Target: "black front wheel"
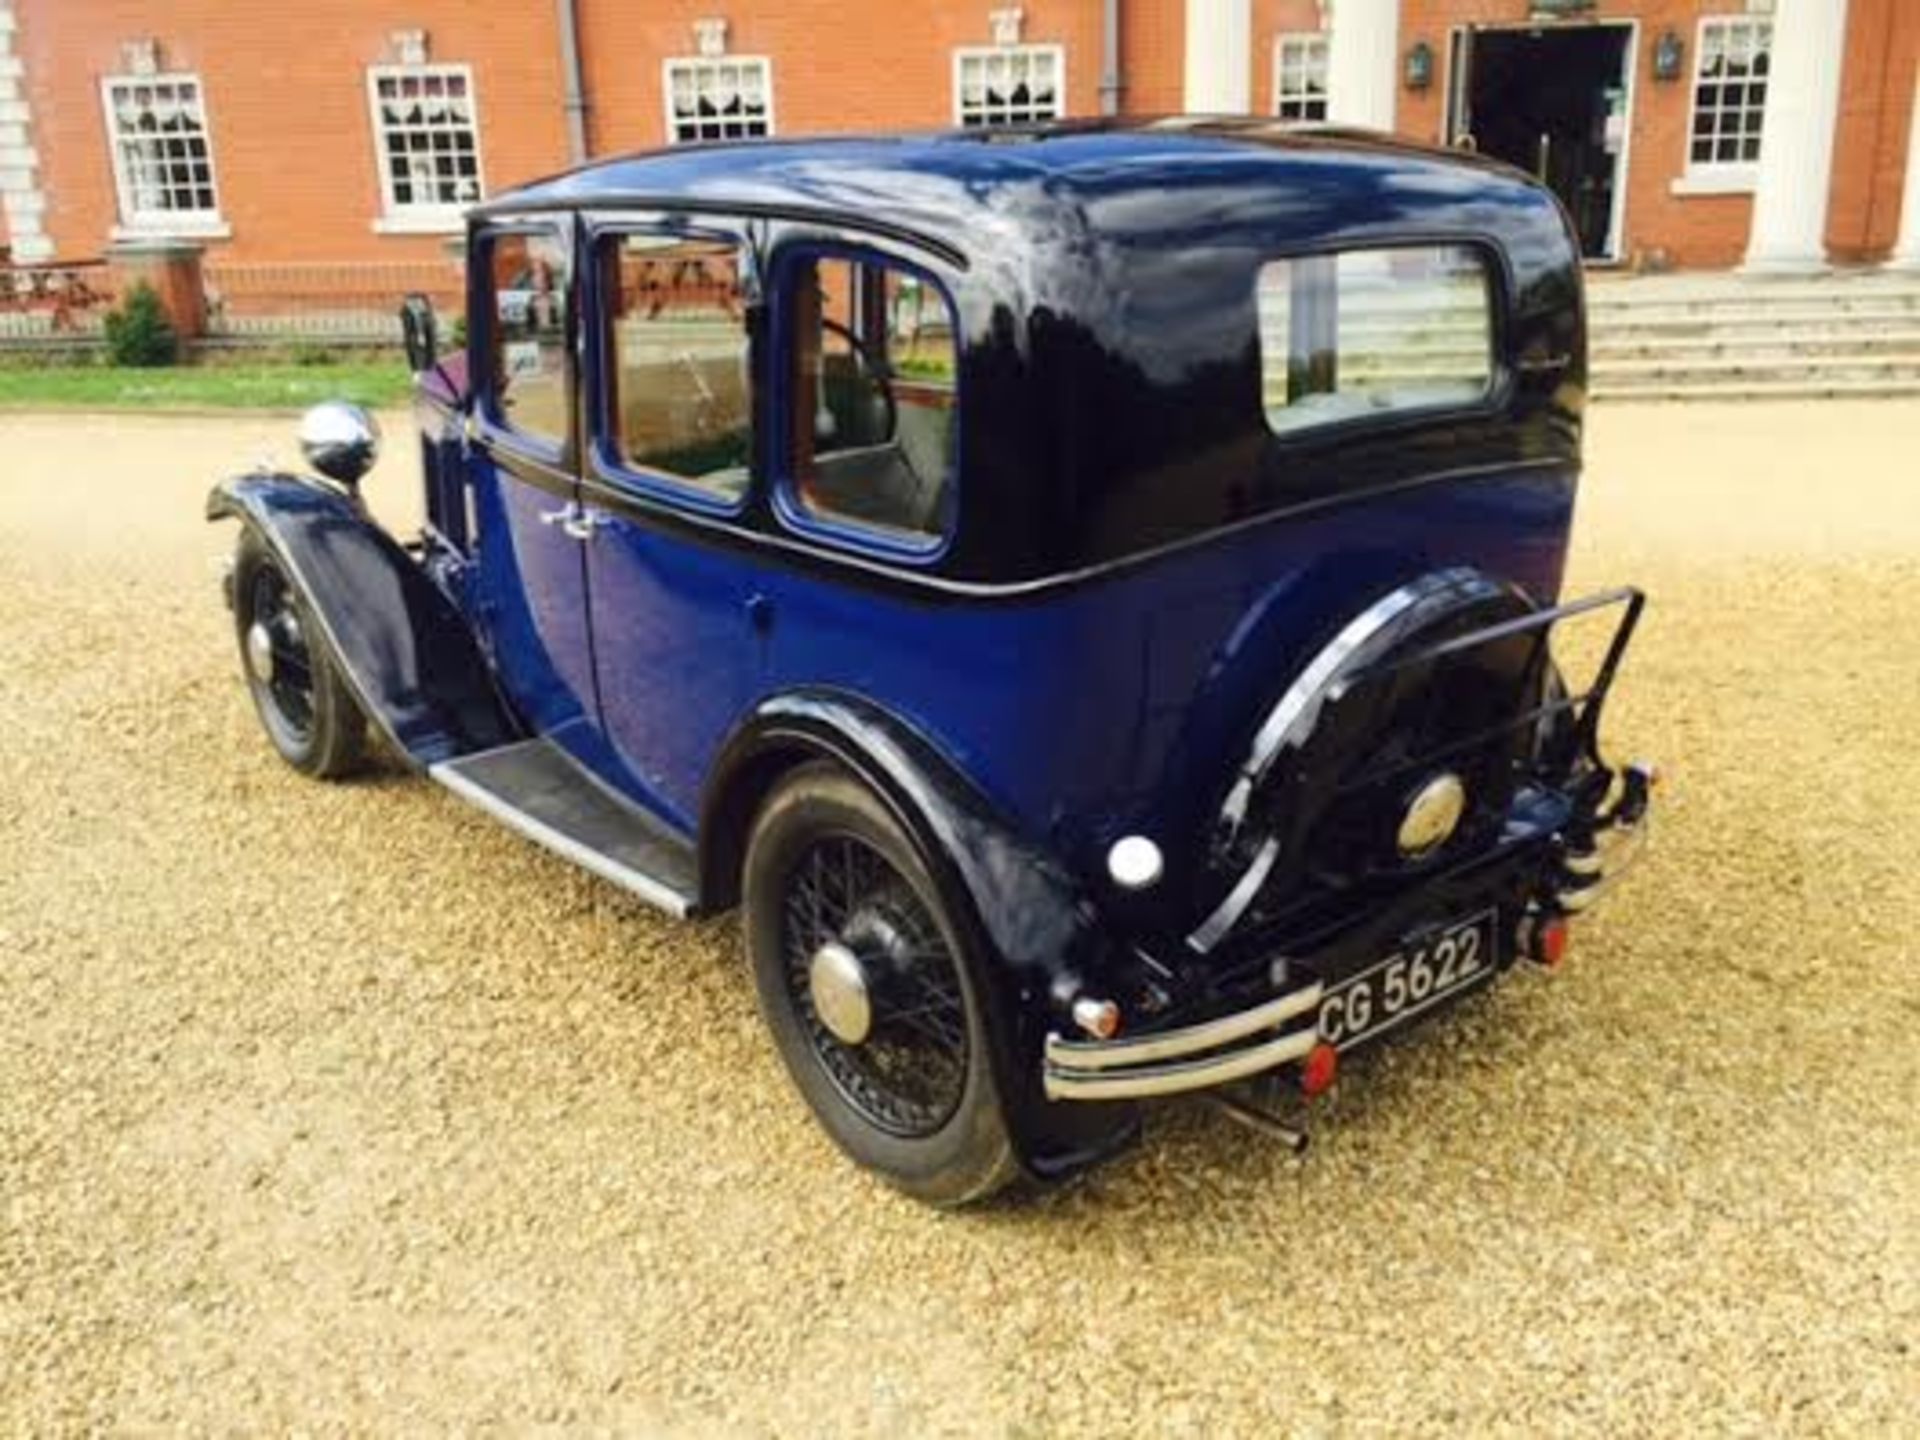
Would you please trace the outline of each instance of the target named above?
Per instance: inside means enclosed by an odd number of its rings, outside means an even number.
[[[249,527],[242,530],[233,570],[233,609],[243,671],[262,725],[278,753],[297,771],[321,779],[339,779],[362,768],[366,751],[366,722],[310,609],[278,559],[258,533]]]
[[[917,1198],[946,1207],[964,1204],[1001,1189],[1018,1173],[993,1077],[981,1000],[964,958],[961,938],[912,842],[869,790],[838,767],[808,764],[778,786],[757,819],[744,874],[745,931],[761,1008],[794,1082],[828,1133],[849,1155]]]

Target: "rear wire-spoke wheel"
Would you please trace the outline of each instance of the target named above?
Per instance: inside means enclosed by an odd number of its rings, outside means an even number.
[[[761,1006],[792,1078],[828,1132],[851,1156],[922,1200],[960,1205],[998,1189],[1017,1173],[993,1078],[981,1008],[958,935],[913,844],[882,805],[854,778],[835,767],[809,764],[784,781],[760,813],[749,849],[745,877],[746,935]]]
[[[260,720],[276,750],[293,768],[317,778],[340,778],[360,768],[365,757],[365,721],[311,613],[281,563],[255,531],[244,529],[236,555],[233,577],[233,607],[243,671]]]
[[[824,835],[804,852],[787,885],[782,932],[788,1002],[800,1016],[817,1058],[849,1102],[872,1124],[893,1134],[918,1139],[936,1133],[958,1108],[966,1080],[968,1049],[966,1016],[956,964],[926,907],[877,851],[852,834]]]

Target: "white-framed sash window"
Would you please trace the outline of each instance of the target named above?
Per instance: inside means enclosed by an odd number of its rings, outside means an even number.
[[[1326,120],[1328,112],[1328,37],[1320,32],[1280,34],[1274,41],[1273,74],[1273,113],[1282,120],[1308,122]]]
[[[1045,122],[1061,118],[1066,113],[1064,100],[1066,59],[1063,45],[1008,45],[958,48],[954,53],[955,121],[965,128]]]
[[[1686,174],[1673,187],[1682,193],[1751,190],[1757,177],[1770,72],[1773,22],[1767,15],[1703,16],[1697,34],[1689,127]]]
[[[673,144],[763,137],[773,134],[773,79],[770,59],[760,56],[669,58],[663,68],[667,139]]]
[[[219,208],[219,192],[203,86],[197,74],[179,72],[149,75],[105,77],[101,89],[121,223],[116,234],[223,237],[229,232]]]
[[[374,228],[385,231],[457,231],[467,207],[483,198],[484,188],[476,92],[470,66],[459,64],[377,65],[368,68],[367,81],[383,211]]]

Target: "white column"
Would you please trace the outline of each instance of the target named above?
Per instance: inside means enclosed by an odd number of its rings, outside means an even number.
[[[1845,45],[1847,0],[1776,0],[1770,66],[1757,184],[1744,270],[1763,273],[1792,273],[1823,269],[1833,143]]]
[[[1894,269],[1920,271],[1920,73],[1917,73],[1913,108],[1910,121],[1899,235],[1887,265]]]
[[[1184,110],[1193,114],[1245,114],[1250,112],[1251,54],[1251,0],[1186,0],[1185,28]]]
[[[1333,0],[1329,46],[1328,109],[1331,122],[1392,132],[1394,125],[1399,64],[1398,27],[1400,0]]]

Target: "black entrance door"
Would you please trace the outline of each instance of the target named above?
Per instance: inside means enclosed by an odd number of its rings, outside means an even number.
[[[1610,259],[1614,242],[1612,221],[1621,145],[1625,137],[1626,54],[1630,32],[1626,26],[1591,25],[1557,28],[1468,31],[1456,36],[1453,136],[1541,178],[1559,195],[1572,217],[1586,256]]]

